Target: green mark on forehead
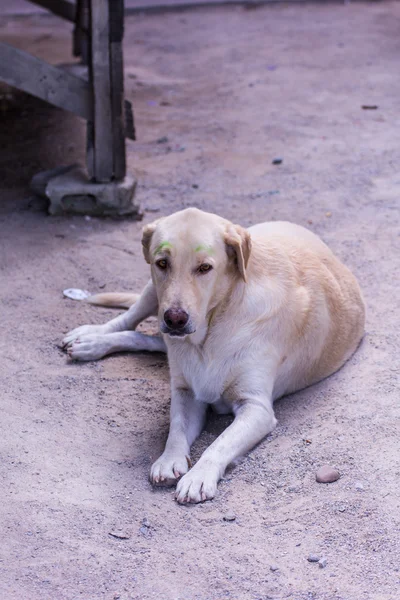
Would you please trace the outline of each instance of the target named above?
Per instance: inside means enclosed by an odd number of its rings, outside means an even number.
[[[162,251],[163,249],[168,248],[172,248],[172,244],[166,241],[164,241],[154,250],[153,254],[155,255]]]
[[[200,245],[195,248],[195,252],[198,252],[203,251],[210,255],[214,254],[214,251],[212,247],[210,246],[209,246]]]

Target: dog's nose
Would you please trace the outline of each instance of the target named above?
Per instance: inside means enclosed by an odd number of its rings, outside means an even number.
[[[178,330],[183,329],[188,322],[189,316],[187,312],[182,309],[177,308],[173,308],[167,310],[164,314],[164,320],[167,327],[171,329]]]

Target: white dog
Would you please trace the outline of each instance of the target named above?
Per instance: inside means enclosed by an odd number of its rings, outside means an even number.
[[[308,386],[334,373],[355,351],[363,335],[365,312],[362,296],[356,279],[317,236],[302,227],[285,222],[273,222],[256,225],[247,230],[213,214],[190,208],[145,226],[142,240],[145,259],[151,266],[151,279],[141,295],[102,294],[91,299],[93,303],[108,305],[132,305],[129,311],[103,325],[87,325],[73,330],[63,341],[70,357],[76,360],[92,360],[120,350],[167,351],[171,377],[171,401],[170,430],[164,453],[152,466],[150,477],[153,484],[169,485],[177,483],[176,498],[180,503],[205,501],[214,498],[218,483],[229,463],[256,445],[276,426],[273,403],[276,398]],[[218,412],[231,412],[236,416],[231,425],[217,438],[192,468],[189,456],[191,446],[202,430],[208,404]],[[134,331],[138,324],[150,315],[158,315],[162,337],[145,335]]]

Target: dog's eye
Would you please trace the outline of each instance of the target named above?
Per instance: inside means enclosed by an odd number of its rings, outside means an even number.
[[[201,264],[198,268],[198,272],[201,273],[206,273],[212,270],[212,265],[204,263],[205,264]]]
[[[161,269],[162,270],[164,270],[168,267],[168,263],[166,259],[161,259],[157,261],[156,262],[157,267]]]

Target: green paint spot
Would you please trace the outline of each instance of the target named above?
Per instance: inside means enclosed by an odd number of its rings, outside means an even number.
[[[212,247],[210,246],[209,246],[200,245],[195,248],[195,252],[198,252],[203,251],[210,255],[214,254],[214,251]]]
[[[166,241],[164,241],[155,249],[153,254],[155,255],[161,252],[163,249],[168,248],[172,248],[172,244]]]

